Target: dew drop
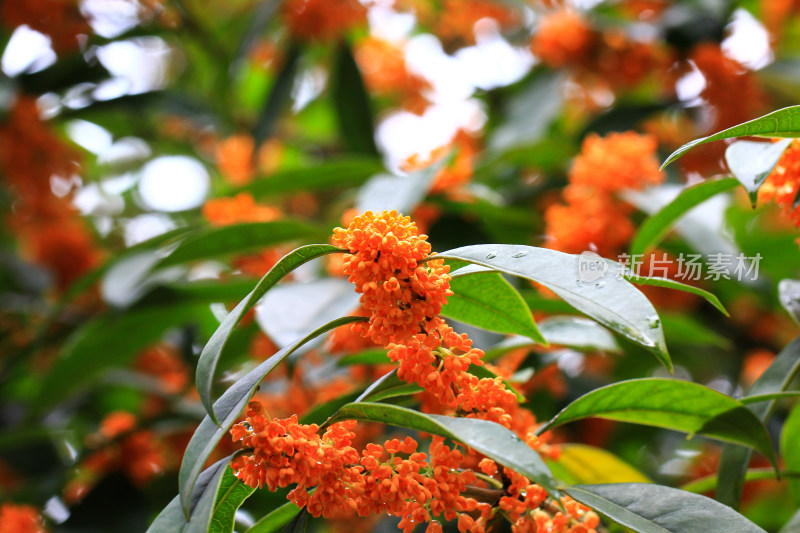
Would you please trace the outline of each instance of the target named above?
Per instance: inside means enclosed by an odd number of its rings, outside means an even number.
[[[652,329],[657,329],[660,325],[660,319],[656,316],[652,316],[647,319],[649,327]]]
[[[525,252],[521,251],[516,253],[511,257],[515,258],[519,258],[523,257],[527,255],[527,252]]]
[[[601,280],[597,282],[596,281],[595,286],[597,288],[601,288],[605,287],[606,283],[605,280]]]
[[[494,259],[496,256],[497,255],[494,251],[487,254],[486,259],[489,260]]]

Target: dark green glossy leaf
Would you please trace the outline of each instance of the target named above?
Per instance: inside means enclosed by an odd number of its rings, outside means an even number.
[[[197,503],[192,507],[188,525],[184,529],[184,533],[209,533],[215,508],[215,503],[222,488],[222,483],[226,472],[230,471],[230,467],[226,464],[218,468],[212,479],[205,487],[202,487],[202,493],[198,499],[196,494]]]
[[[269,198],[276,195],[299,191],[307,191],[311,192],[333,188],[338,189],[359,186],[366,182],[370,177],[383,170],[383,166],[377,158],[357,157],[347,157],[334,159],[306,167],[293,169],[281,170],[269,176],[254,181],[242,190],[252,193],[255,198]]]
[[[670,155],[662,165],[662,169],[679,158],[685,153],[697,145],[728,138],[747,136],[776,137],[792,138],[800,136],[800,106],[791,106],[770,113],[755,119],[732,127],[709,136],[697,139],[683,145]]]
[[[719,478],[719,485],[716,495],[717,500],[737,510],[741,500],[744,477],[751,459],[751,450],[740,446],[730,445],[724,445],[720,459]],[[800,370],[800,336],[783,349],[767,369],[752,386],[748,395],[759,395],[785,391],[791,383]],[[766,423],[769,419],[777,403],[777,399],[752,405],[748,408],[761,420]]]
[[[125,366],[140,351],[159,339],[168,329],[201,321],[204,316],[210,314],[206,306],[168,305],[160,307],[129,310],[121,314],[106,314],[87,323],[72,335],[42,383],[44,393],[40,395],[36,405],[36,409],[46,409],[60,402],[100,375],[106,369]]]
[[[202,259],[209,259],[233,253],[249,251],[287,242],[322,236],[324,232],[318,227],[299,221],[285,219],[279,221],[246,223],[207,229],[202,233],[193,235],[182,242],[172,253],[161,260],[157,266],[162,267],[179,264]]]
[[[542,344],[548,344],[535,324],[531,312],[520,295],[500,274],[491,272],[465,276],[458,276],[456,271],[449,285],[454,294],[448,298],[447,304],[442,308],[441,315],[494,332],[521,335],[531,338]]]
[[[330,245],[309,245],[298,248],[280,259],[266,275],[262,277],[253,290],[227,315],[203,349],[197,364],[196,379],[198,392],[205,408],[214,422],[218,421],[212,406],[212,388],[217,364],[231,334],[238,323],[275,284],[297,267],[313,259],[327,254],[336,253],[339,249]]]
[[[800,281],[789,279],[784,279],[779,282],[778,289],[779,298],[782,306],[789,314],[796,323],[800,324]]]
[[[145,533],[181,533],[185,531],[189,523],[181,505],[180,497],[176,496],[157,516]],[[193,514],[209,487],[218,487],[223,474],[232,457],[227,457],[215,463],[199,475],[196,485],[196,497],[192,499],[189,510]],[[216,495],[216,489],[212,492]]]
[[[674,223],[685,213],[713,196],[732,189],[738,185],[737,181],[731,178],[704,182],[685,189],[672,201],[656,213],[644,221],[633,240],[630,250],[631,256],[637,256],[646,252],[650,249],[657,246],[665,237]]]
[[[600,485],[581,485],[565,488],[565,492],[574,499],[594,509],[610,520],[640,533],[765,533],[765,531],[728,507],[703,496],[660,485],[643,483],[623,483]]]
[[[342,43],[336,55],[332,73],[331,92],[341,135],[350,152],[377,155],[377,150],[374,139],[374,126],[370,99],[363,81],[360,71],[350,48],[346,43]]]
[[[667,278],[639,276],[631,273],[624,276],[626,280],[635,284],[648,285],[678,290],[699,296],[705,299],[726,316],[729,316],[729,314],[717,297],[711,293],[698,287],[686,284]]]
[[[789,470],[800,472],[800,404],[794,407],[785,421],[781,434],[781,453],[785,466]],[[790,479],[789,484],[795,505],[800,505],[800,480],[796,479]]]
[[[740,398],[739,401],[745,405],[775,400],[792,399],[800,398],[800,391],[785,391],[783,392],[768,393],[757,395],[750,395]]]
[[[438,254],[437,258],[462,260],[535,281],[551,290],[578,310],[650,350],[666,368],[671,370],[672,365],[664,340],[663,333],[656,310],[643,294],[613,271],[620,266],[606,259],[603,271],[582,272],[581,268],[587,263],[603,265],[595,255],[573,255],[547,249],[517,245],[478,245],[455,249]]]
[[[211,522],[207,533],[232,533],[234,528],[235,518],[236,512],[244,502],[256,489],[237,479],[229,465],[224,471],[221,483],[217,492],[217,497],[211,515]]]
[[[246,533],[276,533],[280,531],[300,513],[301,508],[291,502],[287,502],[274,510],[263,517],[246,531]]]
[[[754,414],[737,400],[699,384],[675,379],[645,378],[619,382],[591,391],[572,402],[553,418],[537,430],[538,434],[569,422],[590,417],[594,417],[672,429],[693,435],[697,433],[723,441],[743,444],[758,450],[774,463],[775,455],[767,429]]]
[[[466,445],[499,463],[512,469],[544,487],[552,495],[558,495],[551,473],[541,457],[514,433],[500,425],[493,422],[468,418],[456,418],[438,415],[426,414],[399,406],[366,402],[348,404],[341,409],[333,421],[353,419],[380,422],[391,425],[408,428],[446,437]]]
[[[180,498],[182,507],[187,514],[198,476],[208,457],[213,451],[220,440],[228,431],[255,392],[261,380],[283,360],[307,342],[337,327],[366,320],[364,317],[345,317],[331,322],[311,333],[296,343],[281,350],[260,364],[237,381],[214,403],[213,408],[222,425],[215,424],[208,415],[200,423],[187,446],[180,468],[179,477]]]
[[[260,146],[263,142],[273,134],[277,122],[281,114],[285,109],[290,99],[302,52],[302,45],[295,40],[289,47],[283,59],[281,70],[266,100],[253,133],[256,146]]]
[[[725,154],[725,159],[728,167],[733,175],[744,187],[748,193],[752,204],[755,208],[759,189],[780,159],[783,153],[791,143],[791,139],[784,139],[775,143],[746,141],[738,141],[727,147]]]

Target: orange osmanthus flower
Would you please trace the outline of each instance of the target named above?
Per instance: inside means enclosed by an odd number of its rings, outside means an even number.
[[[758,198],[759,202],[773,201],[782,209],[784,213],[796,226],[800,226],[800,206],[797,202],[797,198],[800,191],[800,144],[796,139],[785,151],[776,165],[758,191]]]
[[[366,23],[366,8],[357,0],[287,0],[283,5],[283,11],[286,22],[292,35],[300,39],[314,41],[332,41],[351,29]]]
[[[588,59],[595,36],[589,24],[579,13],[568,9],[563,9],[546,14],[539,22],[530,44],[531,50],[544,64],[552,68],[560,68],[570,64],[578,64]]]
[[[579,186],[591,187],[599,191],[607,193],[615,192],[626,188],[639,189],[663,182],[664,176],[659,170],[659,163],[656,152],[658,141],[652,136],[629,131],[622,133],[611,133],[604,137],[591,133],[583,142],[580,153],[575,159],[569,174],[570,183]]]
[[[45,533],[46,529],[42,518],[37,510],[33,507],[28,505],[9,503],[0,504],[0,533]]]
[[[349,250],[344,259],[344,271],[361,295],[361,303],[370,314],[369,325],[364,334],[379,344],[400,343],[419,333],[427,334],[439,325],[438,314],[450,294],[448,268],[439,260],[428,260],[431,248],[426,235],[420,235],[416,227],[409,218],[392,211],[375,214],[371,212],[355,217],[347,229],[339,228],[334,229],[333,245]]]

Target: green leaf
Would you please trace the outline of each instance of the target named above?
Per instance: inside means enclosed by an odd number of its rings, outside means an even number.
[[[281,70],[265,102],[257,123],[253,131],[253,136],[257,147],[273,134],[276,123],[289,102],[303,49],[302,45],[298,41],[293,41],[283,59]]]
[[[436,258],[462,260],[535,281],[545,286],[578,310],[651,351],[666,368],[671,371],[672,365],[664,340],[663,333],[657,313],[647,298],[632,285],[610,271],[620,267],[616,263],[606,260],[605,271],[588,283],[579,277],[581,267],[586,261],[586,256],[578,256],[547,249],[517,245],[479,245],[463,247],[437,254]],[[588,258],[594,263],[593,255]]]
[[[789,314],[796,323],[800,324],[800,281],[789,279],[782,279],[778,285],[778,293],[780,302],[783,307]]]
[[[191,511],[189,522],[183,533],[206,533],[210,531],[212,520],[218,497],[222,489],[222,483],[226,472],[230,471],[230,466],[226,464],[219,468],[207,486],[204,487],[202,493],[197,500],[197,503]]]
[[[555,463],[566,470],[575,483],[586,484],[609,483],[625,483],[629,482],[644,483],[652,482],[648,477],[615,455],[604,449],[582,444],[560,444],[561,453]]]
[[[500,333],[524,335],[546,346],[547,342],[536,326],[531,312],[520,295],[500,274],[491,272],[459,277],[456,271],[450,283],[450,287],[454,294],[448,298],[448,303],[440,310],[443,316],[488,330]]]
[[[782,430],[780,443],[781,449],[781,453],[786,469],[800,472],[800,446],[797,445],[800,443],[800,403],[794,407],[785,421]],[[795,505],[800,506],[800,480],[796,479],[791,479],[789,484]]]
[[[751,458],[751,450],[740,446],[730,445],[724,445],[720,459],[719,478],[719,485],[716,495],[717,500],[737,510],[741,500],[744,477]],[[749,391],[749,395],[759,395],[785,391],[791,383],[800,370],[800,336],[783,349],[767,369],[754,384]],[[777,403],[777,399],[753,405],[748,408],[764,423],[768,421]]]
[[[679,158],[689,150],[698,145],[728,138],[746,136],[777,137],[791,138],[800,136],[800,106],[791,106],[770,113],[755,119],[732,127],[709,136],[693,140],[683,145],[670,155],[662,165],[662,169]]]
[[[740,402],[746,405],[768,401],[788,399],[794,399],[800,397],[800,391],[786,391],[782,392],[767,393],[758,395],[750,395],[739,398]]]
[[[765,533],[765,531],[728,507],[703,496],[660,485],[641,483],[621,483],[602,485],[581,485],[565,488],[564,491],[572,498],[592,508],[610,520],[640,533],[726,533],[730,532],[743,533]]]
[[[217,492],[215,487],[219,487],[223,474],[232,457],[227,457],[218,461],[200,474],[196,484],[197,488],[195,496],[192,500],[188,513],[184,514],[181,505],[180,497],[176,496],[157,516],[145,533],[183,533],[189,524],[188,515],[193,514],[205,495],[211,491],[215,496]]]
[[[299,514],[302,509],[292,502],[287,502],[269,513],[263,517],[246,531],[246,533],[276,533],[289,523]]]
[[[340,366],[348,366],[360,364],[372,365],[385,364],[390,364],[393,362],[388,358],[386,349],[369,349],[357,353],[344,356],[339,359],[337,363]]]
[[[798,510],[786,524],[781,529],[778,533],[800,533],[800,510]]]
[[[682,345],[700,347],[713,347],[725,349],[729,349],[732,345],[731,341],[690,316],[678,313],[662,313],[661,317],[667,340],[670,346],[676,345]]]
[[[346,43],[342,43],[336,55],[332,72],[331,91],[341,136],[350,152],[374,155],[378,153],[374,140],[374,126],[370,100],[359,69],[350,48]]]
[[[733,175],[744,187],[748,192],[753,208],[757,202],[758,190],[779,161],[782,155],[791,143],[791,139],[785,139],[774,143],[746,141],[737,141],[727,147],[725,154],[725,159],[728,167]]]
[[[260,249],[282,243],[320,236],[324,233],[319,227],[295,220],[286,219],[270,222],[262,222],[246,223],[207,229],[186,239],[169,255],[165,257],[156,265],[162,267],[179,264],[202,259],[209,259],[229,254]]]
[[[469,372],[480,379],[494,379],[499,377],[498,375],[484,366],[473,365],[469,368]],[[515,395],[518,401],[523,403],[526,401],[525,397],[521,394],[511,382],[503,378],[501,378],[507,389]]]
[[[626,273],[624,277],[629,281],[636,284],[656,286],[678,290],[700,296],[706,300],[726,316],[729,316],[729,314],[717,297],[711,293],[698,287],[682,283],[668,278],[639,276],[632,273]]]
[[[383,166],[377,158],[357,157],[341,157],[307,167],[282,170],[262,179],[257,179],[241,190],[249,192],[256,198],[271,198],[277,195],[300,191],[308,191],[312,192],[334,188],[339,189],[359,186],[366,182],[370,177],[383,170]]]
[[[221,483],[217,492],[217,496],[211,516],[211,523],[207,533],[232,533],[234,528],[235,518],[236,512],[244,502],[256,489],[249,486],[238,479],[234,474],[230,466],[226,466]]]
[[[665,428],[683,432],[693,435],[697,433],[723,441],[743,444],[759,451],[775,463],[775,455],[767,429],[754,414],[737,400],[699,384],[675,379],[643,378],[620,382],[596,389],[575,400],[537,430],[538,434],[572,421],[590,417],[595,417]]]
[[[680,489],[690,492],[699,493],[703,493],[715,490],[718,486],[718,474],[712,474],[689,482],[681,486]],[[776,480],[776,474],[774,469],[768,467],[766,468],[751,468],[747,470],[744,481],[747,482],[763,480]],[[782,477],[796,477],[797,473],[782,471],[781,474]]]
[[[181,505],[185,513],[188,513],[190,503],[200,471],[219,441],[228,431],[255,392],[262,379],[282,361],[307,342],[337,327],[352,323],[365,321],[365,317],[345,317],[333,321],[319,328],[294,344],[282,349],[234,383],[213,405],[213,409],[221,421],[221,425],[215,424],[208,415],[199,424],[185,450],[179,473],[179,484]]]
[[[645,253],[650,249],[657,246],[665,237],[674,223],[690,210],[713,196],[732,189],[739,184],[736,180],[727,177],[727,179],[707,181],[685,189],[672,201],[656,213],[645,220],[639,229],[631,245],[630,256],[638,256]]]
[[[540,456],[515,434],[497,423],[471,418],[455,418],[446,416],[427,414],[393,405],[363,402],[349,404],[343,407],[331,422],[352,419],[380,422],[395,426],[408,428],[446,437],[466,445],[500,464],[510,468],[542,486],[553,496],[558,495],[552,475]]]
[[[296,249],[279,260],[267,274],[261,278],[253,290],[227,315],[203,349],[197,364],[196,377],[197,387],[202,403],[214,423],[219,422],[213,409],[212,396],[212,390],[217,364],[234,329],[241,320],[265,294],[271,288],[290,272],[299,266],[315,258],[342,251],[331,245],[308,245]]]
[[[130,310],[120,314],[107,313],[85,324],[70,337],[42,384],[43,392],[35,403],[34,409],[39,410],[54,406],[92,381],[109,368],[126,366],[140,351],[161,338],[168,329],[201,321],[201,317],[209,314],[207,306],[189,306],[181,304]]]

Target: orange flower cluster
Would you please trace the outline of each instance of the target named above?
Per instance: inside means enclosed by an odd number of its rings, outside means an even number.
[[[543,15],[530,42],[531,51],[546,65],[552,68],[572,68],[575,80],[583,85],[589,94],[598,89],[617,90],[633,87],[644,79],[651,73],[660,71],[665,72],[672,60],[665,50],[650,42],[632,40],[624,32],[615,30],[595,31],[586,19],[572,9],[562,8]]]
[[[257,204],[252,195],[244,191],[235,196],[208,200],[202,208],[203,214],[210,223],[219,226],[224,226],[248,222],[267,222],[277,220],[282,217],[282,212],[279,208],[267,205]]]
[[[283,12],[290,31],[293,36],[300,39],[312,41],[332,41],[353,28],[366,24],[366,8],[357,0],[289,0],[283,4]]]
[[[47,531],[44,525],[43,519],[35,508],[31,506],[11,503],[3,503],[0,507],[0,533],[44,533]]]
[[[421,236],[409,217],[403,217],[392,211],[376,215],[371,212],[355,217],[348,229],[338,228],[334,230],[333,244],[349,250],[344,259],[344,269],[361,297],[361,303],[370,315],[369,325],[365,334],[378,344],[402,343],[419,333],[426,334],[434,330],[439,324],[438,314],[451,292],[449,288],[449,268],[440,260],[424,260],[428,258],[431,248],[425,235]]]
[[[800,208],[797,204],[796,200],[800,187],[800,143],[796,139],[785,151],[777,164],[759,189],[757,198],[761,202],[773,201],[782,209],[785,214],[796,226],[800,226]]]
[[[628,206],[615,198],[614,193],[626,188],[638,189],[660,183],[663,179],[656,157],[657,144],[654,137],[633,132],[608,134],[604,139],[592,133],[584,140],[580,154],[576,158],[568,176],[569,184],[562,193],[567,204],[553,204],[545,211],[546,233],[549,239],[548,247],[569,253],[577,253],[594,248],[602,256],[612,255],[630,240],[634,232],[634,226],[628,218]]]
[[[432,20],[430,21],[435,27],[434,33],[444,42],[456,43],[475,44],[475,25],[482,19],[493,19],[504,31],[518,26],[521,22],[519,13],[511,6],[489,0],[446,0],[441,4],[441,9],[429,14]]]
[[[546,65],[552,68],[560,68],[570,64],[578,64],[588,59],[595,36],[591,28],[581,15],[572,10],[556,10],[543,17],[539,23],[535,34],[530,43],[531,51]]]
[[[256,148],[254,138],[248,134],[243,133],[234,135],[215,143],[214,151],[218,167],[223,178],[233,186],[242,186],[251,182],[258,172],[267,175],[276,171],[280,164],[284,149],[282,143],[276,139],[269,139]]]
[[[707,129],[714,132],[749,120],[757,116],[764,106],[766,97],[754,73],[735,60],[725,55],[719,44],[704,43],[696,46],[690,54],[689,59],[705,78],[705,86],[699,96],[712,108],[711,123]]]
[[[445,192],[453,196],[457,195],[456,189],[469,183],[473,176],[474,170],[473,162],[480,148],[478,138],[474,135],[460,128],[448,144],[434,149],[427,158],[421,158],[419,154],[415,154],[405,160],[401,165],[401,169],[406,172],[416,171],[430,166],[448,155],[451,151],[456,152],[451,162],[440,170],[434,178],[431,188],[431,193],[440,193]]]
[[[250,486],[276,488],[297,484],[288,497],[299,506],[305,506],[312,515],[335,519],[384,513],[401,517],[400,528],[409,533],[421,523],[428,523],[427,532],[443,531],[438,519],[457,520],[459,531],[481,533],[499,509],[514,514],[514,531],[533,531],[531,524],[539,524],[548,531],[582,533],[595,532],[588,520],[580,521],[585,509],[576,507],[568,517],[543,507],[548,495],[521,475],[507,469],[495,482],[501,487],[506,479],[512,480],[511,490],[484,489],[470,467],[480,460],[475,451],[447,447],[441,437],[434,437],[428,455],[417,451],[417,442],[412,439],[386,441],[383,446],[368,444],[360,456],[353,447],[355,421],[334,424],[320,437],[318,425],[300,425],[296,414],[287,419],[268,419],[259,402],[250,402],[246,420],[231,429],[232,439],[253,452],[233,460],[232,466],[237,476]],[[369,327],[362,334],[387,347],[389,358],[398,364],[398,376],[405,381],[422,386],[427,409],[497,422],[521,435],[530,447],[555,458],[559,451],[547,444],[549,436],[535,436],[535,416],[520,407],[516,396],[500,378],[479,378],[469,372],[469,366],[482,364],[483,352],[474,348],[467,336],[455,333],[437,314],[450,293],[448,269],[439,261],[430,260],[430,246],[410,219],[395,212],[369,213],[354,217],[348,229],[336,228],[333,243],[348,250],[343,262],[344,271],[362,294],[363,313],[370,315]],[[502,497],[507,497],[505,507],[495,507]]]
[[[404,51],[401,47],[382,39],[374,37],[369,37],[357,46],[354,53],[366,84],[370,91],[379,95],[396,96],[401,103],[402,107],[415,114],[422,114],[430,103],[423,94],[432,89],[429,81],[422,77],[409,71],[405,60]]]
[[[80,12],[77,0],[27,0],[23,1],[9,1],[3,2],[0,12],[0,20],[7,28],[12,29],[18,26],[27,25],[31,28],[50,37],[53,49],[58,52],[67,52],[77,49],[79,44],[78,35],[88,33],[90,29],[89,25]]]
[[[19,97],[10,111],[6,122],[0,125],[0,167],[3,177],[16,197],[14,209],[9,219],[10,224],[20,235],[28,256],[34,261],[47,267],[54,273],[57,287],[62,290],[84,274],[98,263],[100,256],[94,245],[93,238],[69,202],[71,196],[55,197],[51,188],[51,178],[56,177],[69,180],[77,170],[78,154],[58,139],[40,118],[35,98]],[[19,2],[5,2],[4,7]]]
[[[244,191],[235,196],[208,200],[204,205],[202,210],[205,217],[212,225],[222,226],[250,222],[270,222],[282,218],[283,214],[281,208],[256,203],[252,195]],[[233,259],[233,265],[239,270],[250,277],[260,277],[266,274],[281,257],[281,250],[274,248],[268,248],[257,253],[238,256]]]
[[[114,470],[122,470],[135,485],[146,486],[152,479],[164,472],[168,465],[167,450],[155,431],[147,429],[136,429],[136,417],[129,412],[117,411],[109,414],[102,420],[98,432],[87,439],[87,445],[99,448],[86,458],[73,474],[73,478],[64,487],[64,499],[67,504],[74,504],[81,500],[101,477]]]

